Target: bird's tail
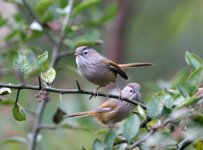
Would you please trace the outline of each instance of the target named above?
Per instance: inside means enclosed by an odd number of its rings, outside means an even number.
[[[138,67],[147,66],[151,66],[155,64],[152,63],[130,63],[126,64],[119,64],[119,68],[120,67],[124,69]]]
[[[89,116],[93,116],[94,112],[95,111],[86,111],[84,112],[80,112],[67,115],[64,115],[63,118],[77,117],[82,117]]]

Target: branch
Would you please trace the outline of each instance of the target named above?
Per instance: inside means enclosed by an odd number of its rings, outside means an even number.
[[[90,91],[82,89],[78,90],[79,89],[59,89],[51,87],[43,87],[44,90],[48,92],[56,93],[67,94],[79,94],[92,95],[95,93],[92,91]],[[29,85],[20,85],[8,84],[4,84],[0,83],[0,87],[5,87],[13,89],[19,89],[21,90],[26,89],[31,90],[35,90],[39,91],[40,90],[39,86]],[[146,106],[136,101],[125,98],[123,98],[121,99],[135,105],[139,105],[144,109],[146,109]],[[119,100],[119,96],[117,95],[112,95],[114,94],[107,95],[102,93],[98,93],[98,96],[105,97],[114,98]]]
[[[141,139],[134,143],[126,149],[129,150],[133,149],[138,146],[145,141],[155,133],[156,133],[157,130],[163,127],[169,123],[172,122],[172,119],[166,119],[163,123],[151,129],[148,134],[147,134]]]
[[[177,146],[177,150],[183,150],[194,141],[194,138],[190,137],[188,138],[187,138],[181,141]]]
[[[60,38],[59,42],[57,44],[56,42],[54,43],[55,45],[52,52],[52,56],[51,60],[50,67],[55,67],[57,63],[58,60],[57,57],[63,44],[65,35],[65,29],[67,25],[70,21],[69,22],[70,18],[73,4],[73,0],[69,0],[68,3],[67,8],[68,11],[64,19],[62,26]],[[41,128],[40,127],[42,119],[43,114],[46,106],[47,101],[42,101],[41,105],[39,105],[37,113],[37,120],[33,128],[32,134],[33,136],[31,143],[31,150],[35,150],[36,149],[37,141],[37,136],[39,133]],[[38,90],[40,88],[40,84],[39,86]],[[49,87],[44,87],[47,88],[51,88]]]
[[[73,55],[75,52],[76,51],[72,50],[70,51],[60,52],[57,57],[57,61],[58,61],[62,58],[64,57]]]
[[[41,123],[42,117],[43,112],[46,106],[45,103],[46,105],[47,101],[42,101],[41,105],[39,105],[38,110],[36,114],[37,121],[36,122],[33,128],[32,134],[32,138],[31,143],[30,150],[34,150],[36,149],[37,137],[39,133],[40,129],[39,127]]]
[[[41,21],[32,10],[30,6],[29,5],[26,0],[22,0],[24,5],[27,9],[27,10],[31,17],[39,23],[43,29],[42,31],[44,31],[44,32],[50,41],[51,42],[54,44],[58,43],[56,41],[47,30],[48,29],[44,28],[44,25]]]
[[[134,149],[136,147],[140,145],[149,138],[153,135],[158,131],[160,130],[158,129],[164,128],[167,124],[175,121],[181,117],[182,117],[188,114],[189,112],[190,114],[192,110],[183,109],[179,109],[179,110],[173,112],[169,117],[164,120],[166,121],[163,121],[163,123],[154,127],[152,127],[150,131],[142,138],[136,142],[126,148],[128,150]]]
[[[72,10],[73,4],[73,0],[69,0],[68,3],[68,4],[65,9],[67,10],[66,16],[65,17],[63,21],[61,30],[60,37],[58,44],[57,43],[53,50],[52,55],[52,59],[51,66],[55,66],[58,62],[58,56],[61,49],[62,48],[65,36],[65,30],[67,26],[70,22],[70,18]]]

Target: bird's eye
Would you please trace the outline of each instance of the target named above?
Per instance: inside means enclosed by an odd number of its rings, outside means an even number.
[[[134,90],[130,90],[130,93],[134,92],[132,91]]]
[[[86,55],[89,53],[86,51],[84,51],[83,54]]]

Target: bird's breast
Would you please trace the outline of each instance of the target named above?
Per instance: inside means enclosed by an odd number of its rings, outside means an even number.
[[[88,80],[93,83],[100,86],[104,86],[112,82],[115,82],[116,77],[115,73],[110,70],[103,64],[99,62],[95,63],[84,62],[86,63],[77,62],[77,60],[76,60],[78,67],[79,70],[83,76],[87,78],[87,80]]]

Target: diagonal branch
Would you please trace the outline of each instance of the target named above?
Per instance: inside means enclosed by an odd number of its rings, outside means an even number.
[[[139,146],[144,142],[151,137],[158,131],[159,131],[159,129],[166,127],[167,124],[170,123],[177,121],[177,119],[178,119],[186,115],[188,115],[188,113],[191,113],[191,110],[183,109],[178,109],[178,110],[173,112],[169,117],[164,120],[162,124],[156,125],[156,126],[151,128],[151,130],[149,130],[149,131],[144,137],[139,140],[135,142],[131,145],[126,148],[127,150],[131,150],[137,147],[138,146]]]
[[[58,62],[59,59],[58,58],[61,48],[62,48],[65,37],[65,30],[68,24],[70,24],[70,22],[71,18],[70,20],[73,4],[73,0],[69,0],[68,3],[68,4],[65,9],[66,11],[66,15],[63,21],[61,31],[59,40],[58,44],[56,44],[53,50],[52,55],[52,59],[51,66],[56,66]]]
[[[62,58],[64,57],[73,55],[75,52],[74,50],[70,50],[72,51],[68,51],[60,52],[57,57],[57,61],[58,61]]]
[[[144,137],[137,141],[127,148],[127,150],[129,150],[133,149],[141,144],[149,138],[156,133],[157,130],[163,127],[174,120],[170,119],[166,119],[163,123],[151,129]]]
[[[44,31],[44,32],[50,41],[51,42],[54,44],[58,43],[56,41],[52,36],[47,30],[44,26],[44,25],[41,21],[32,10],[32,9],[29,5],[26,0],[22,0],[24,5],[27,9],[27,10],[31,17],[39,23],[43,29],[42,31]]]

